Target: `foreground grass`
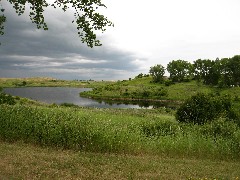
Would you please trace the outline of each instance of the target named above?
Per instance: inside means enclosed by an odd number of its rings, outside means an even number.
[[[238,179],[240,176],[240,165],[239,161],[208,160],[209,159],[188,158],[174,157],[162,155],[160,156],[146,155],[110,154],[104,153],[78,152],[70,150],[63,150],[52,148],[46,148],[23,143],[21,142],[9,143],[0,141],[0,179]]]
[[[61,148],[79,150],[89,152],[139,154],[149,154],[154,155],[167,154],[171,156],[184,157],[200,157],[215,159],[240,159],[240,129],[235,123],[226,121],[225,119],[220,119],[211,123],[202,126],[187,124],[183,124],[176,122],[174,116],[165,112],[164,109],[154,110],[144,110],[128,109],[124,110],[118,109],[71,108],[59,107],[38,107],[22,105],[0,105],[0,139],[12,142],[20,140],[29,143],[38,144],[44,146],[60,147]]]

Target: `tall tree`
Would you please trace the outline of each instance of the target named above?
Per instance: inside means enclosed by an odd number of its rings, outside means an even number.
[[[174,60],[170,62],[169,63],[167,66],[167,70],[170,74],[170,79],[175,82],[180,82],[184,80],[185,79],[189,79],[191,75],[192,71],[192,67],[191,63],[188,62],[183,60]]]
[[[222,75],[221,82],[222,84],[220,85],[227,86],[236,85],[240,85],[240,55],[237,55],[231,58],[225,58],[221,59],[221,70]]]
[[[228,65],[232,72],[233,84],[231,85],[240,85],[240,55],[235,55],[237,56],[232,57],[230,60]]]
[[[163,77],[165,73],[165,69],[162,65],[158,64],[159,65],[156,65],[152,67],[151,66],[149,72],[153,79],[153,82],[163,82],[164,78],[163,80]]]
[[[102,7],[107,8],[100,0],[56,0],[52,3],[48,3],[47,0],[7,0],[13,7],[18,15],[22,15],[24,12],[26,7],[30,8],[29,16],[31,20],[37,27],[39,29],[41,28],[48,31],[48,27],[44,19],[44,14],[43,16],[44,11],[47,7],[52,6],[55,8],[61,8],[64,12],[70,8],[74,10],[74,14],[75,18],[72,22],[73,23],[75,22],[77,26],[78,34],[80,37],[82,42],[87,44],[89,47],[98,46],[102,45],[98,39],[97,39],[95,31],[100,31],[104,32],[107,26],[113,26],[113,23],[110,21],[103,15],[98,12],[98,8]],[[1,0],[0,1],[0,35],[3,34],[4,25],[2,24],[6,21],[6,17],[4,14],[4,8],[1,4]]]
[[[194,78],[199,81],[202,80],[205,74],[203,67],[203,60],[199,59],[195,61],[194,61],[193,65],[194,69]]]
[[[200,80],[198,81],[202,80],[204,84],[211,85],[217,85],[219,81],[221,73],[220,62],[218,59],[216,61],[208,60],[210,59],[204,60],[199,59],[193,62],[195,63],[193,65],[194,69],[194,75],[195,79]]]

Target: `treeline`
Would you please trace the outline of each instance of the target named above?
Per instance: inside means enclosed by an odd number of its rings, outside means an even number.
[[[153,82],[164,82],[164,78],[165,70],[167,70],[170,75],[169,80],[172,82],[182,82],[191,80],[195,80],[200,81],[207,85],[216,85],[220,87],[239,86],[240,84],[240,55],[236,55],[231,58],[226,58],[213,60],[205,59],[204,60],[200,59],[197,60],[192,63],[184,60],[174,60],[169,63],[166,68],[159,64],[150,68],[149,72],[153,79]]]

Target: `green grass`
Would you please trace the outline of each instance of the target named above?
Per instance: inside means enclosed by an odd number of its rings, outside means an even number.
[[[59,147],[67,149],[81,150],[90,152],[113,153],[142,154],[160,155],[165,154],[180,157],[203,157],[223,159],[235,158],[239,159],[240,151],[240,129],[235,123],[225,121],[223,118],[203,126],[177,123],[173,115],[166,113],[164,109],[154,110],[144,110],[128,109],[124,110],[116,109],[73,108],[59,107],[39,107],[19,105],[9,106],[11,105],[0,105],[0,139],[7,141],[16,141],[21,140],[25,142],[47,146]]]
[[[78,152],[70,150],[64,150],[53,148],[36,146],[20,142],[10,143],[0,141],[0,179],[90,179],[170,179],[238,179],[240,176],[240,164],[238,160],[233,160],[229,161],[215,159],[215,160],[203,158],[179,157],[173,157],[165,155],[158,156],[145,154],[141,155],[118,154],[83,152]]]
[[[176,121],[174,115],[174,111],[165,108],[153,109],[104,109],[47,105],[41,104],[25,99],[15,97],[17,105],[0,104],[0,179],[83,179],[182,179],[196,179],[200,178],[219,179],[234,179],[239,177],[240,143],[240,127],[234,123],[221,118],[203,125],[184,124]],[[237,103],[240,91],[238,87],[229,89],[221,89],[204,86],[193,81],[185,83],[179,83],[169,86],[151,83],[147,77],[142,80],[123,81],[114,83],[106,82],[91,82],[91,85],[103,90],[101,96],[114,97],[114,89],[119,88],[115,93],[130,93],[139,89],[149,91],[160,88],[167,90],[168,96],[162,97],[168,99],[181,100],[197,92],[211,92],[234,95],[235,103]],[[57,83],[50,79],[42,81],[42,86]],[[14,86],[14,82],[7,81],[0,86]],[[37,85],[40,81],[35,84],[32,80],[27,85]],[[61,83],[68,86],[67,81]]]
[[[239,101],[240,97],[240,87],[228,88],[221,88],[203,85],[201,82],[193,81],[187,82],[177,83],[167,86],[165,84],[153,83],[151,81],[151,77],[142,77],[144,78],[139,78],[128,81],[121,81],[110,84],[106,84],[103,86],[99,86],[93,89],[93,91],[83,92],[80,95],[84,97],[90,97],[98,99],[106,99],[131,100],[135,99],[156,100],[166,100],[179,101],[183,101],[198,93],[215,93],[223,95],[228,94]]]
[[[153,100],[165,100],[182,101],[192,96],[199,92],[206,93],[216,93],[224,95],[227,94],[231,95],[235,100],[239,101],[240,97],[240,87],[228,88],[220,88],[208,86],[202,84],[195,81],[176,83],[169,86],[165,86],[164,84],[152,83],[151,81],[151,77],[136,78],[131,81],[127,80],[115,82],[105,81],[79,81],[75,80],[71,81],[63,80],[59,80],[51,78],[36,78],[0,78],[0,87],[37,87],[87,87],[94,88],[94,91],[85,92],[81,93],[81,96],[94,98],[101,99],[114,99],[123,100],[125,99],[130,100],[134,99]],[[25,80],[26,84],[22,85]]]
[[[62,80],[45,77],[32,77],[30,78],[0,78],[0,88],[3,87],[91,87],[96,87],[103,86],[109,84],[113,83],[112,82],[106,81],[85,81],[71,80]]]

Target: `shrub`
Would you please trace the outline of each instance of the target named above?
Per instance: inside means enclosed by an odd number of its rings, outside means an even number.
[[[238,109],[232,109],[234,108],[230,109],[227,115],[227,119],[232,120],[237,124],[238,124],[239,127],[240,125],[240,114]]]
[[[145,90],[145,88],[142,93],[142,97],[145,98],[150,96],[151,92],[149,90]]]
[[[163,96],[167,96],[168,94],[167,90],[165,88],[161,87],[160,88],[156,88],[153,93],[154,96],[162,97]]]
[[[15,98],[10,95],[3,93],[0,92],[0,104],[5,104],[14,105],[16,103],[14,99]]]
[[[61,104],[60,105],[60,106],[67,107],[79,107],[79,106],[72,103],[63,103]]]
[[[176,112],[176,119],[181,122],[188,122],[196,124],[203,124],[209,121],[211,121],[217,118],[222,117],[226,117],[232,108],[232,105],[230,97],[224,96],[226,97],[217,96],[211,95],[213,94],[208,94],[198,93],[185,101]]]
[[[168,79],[164,81],[165,86],[169,86],[175,83],[172,82],[172,80],[168,80]]]

